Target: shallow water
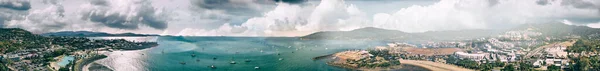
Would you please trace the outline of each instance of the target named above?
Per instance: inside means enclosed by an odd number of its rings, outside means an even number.
[[[220,71],[250,71],[254,70],[267,71],[333,71],[348,70],[346,69],[340,68],[327,65],[325,60],[319,60],[315,61],[310,58],[318,56],[330,54],[341,51],[353,49],[365,49],[377,46],[382,46],[389,42],[371,41],[358,41],[336,40],[300,40],[294,37],[278,37],[274,38],[260,37],[181,37],[176,36],[172,37],[158,37],[157,40],[159,46],[143,50],[127,51],[118,51],[107,53],[108,57],[95,62],[97,62],[117,71],[205,71],[209,70]],[[210,68],[211,64],[217,67],[214,69]],[[235,61],[237,64],[230,64],[231,61]],[[407,70],[415,70],[414,67]],[[259,67],[261,69],[255,69],[255,67]],[[402,71],[407,69],[398,69]],[[246,60],[250,60],[250,62],[246,62]]]
[[[74,60],[74,57],[72,56],[63,56],[60,62],[56,63],[61,67],[64,67],[68,64],[73,60]]]

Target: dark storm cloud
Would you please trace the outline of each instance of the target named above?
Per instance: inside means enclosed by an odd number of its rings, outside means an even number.
[[[3,28],[4,27],[4,23],[5,21],[3,17],[0,17],[0,28]]]
[[[107,1],[105,0],[91,0],[90,3],[94,5],[108,6],[109,5]]]
[[[281,2],[293,4],[297,4],[306,2],[308,0],[272,0],[276,2]]]
[[[5,8],[17,10],[29,10],[31,7],[31,5],[29,1],[21,1],[14,0],[10,1],[0,1],[0,8]]]
[[[139,26],[148,26],[152,28],[163,30],[167,28],[167,24],[166,19],[162,18],[158,15],[155,15],[156,11],[151,5],[150,3],[146,2],[138,2],[143,4],[137,9],[137,10],[134,16],[128,16],[122,13],[111,13],[107,11],[109,11],[111,7],[106,4],[102,3],[98,3],[98,4],[107,8],[103,9],[99,9],[83,14],[87,17],[82,18],[84,19],[88,19],[93,22],[101,23],[101,24],[112,28],[127,29],[132,30],[139,29]]]
[[[488,1],[490,7],[493,6],[497,5],[499,2],[498,0],[488,0]]]
[[[549,3],[548,0],[539,0],[535,2],[539,5],[547,5]]]
[[[194,6],[195,6],[202,9],[211,10],[222,10],[228,13],[228,14],[246,16],[259,16],[263,9],[265,5],[262,4],[268,4],[268,1],[254,0],[193,0],[192,2]]]
[[[572,6],[576,8],[589,9],[599,9],[599,6],[594,4],[595,3],[588,2],[590,1],[576,0],[563,0],[561,3],[561,5],[570,6]]]

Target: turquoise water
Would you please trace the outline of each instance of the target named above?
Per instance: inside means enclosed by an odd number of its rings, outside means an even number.
[[[60,67],[64,67],[68,64],[73,60],[74,60],[74,57],[72,56],[64,56],[61,60],[61,61],[57,63]]]
[[[333,71],[348,70],[341,68],[335,67],[325,64],[326,60],[319,60],[315,61],[310,58],[318,56],[325,55],[352,49],[365,49],[377,46],[382,46],[389,42],[371,41],[359,41],[337,40],[299,40],[299,38],[291,37],[279,37],[275,38],[257,37],[160,37],[156,40],[159,44],[159,46],[148,49],[132,51],[118,51],[107,53],[108,58],[97,61],[99,63],[117,71],[213,71],[285,71]],[[212,65],[216,66],[216,69],[209,68]],[[231,61],[235,61],[237,64],[230,64]],[[261,69],[255,69],[255,67],[259,67]],[[246,62],[245,60],[250,60],[250,62]],[[197,55],[194,57],[191,55]]]

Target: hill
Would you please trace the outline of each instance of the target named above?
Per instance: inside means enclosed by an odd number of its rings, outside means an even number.
[[[112,34],[107,33],[103,32],[98,32],[82,31],[63,31],[61,32],[54,32],[41,34],[39,35],[46,36],[60,36],[77,37],[93,37],[110,36],[158,36],[160,35],[150,34],[142,34],[128,33]]]
[[[541,37],[542,36],[555,37],[561,37],[573,35],[582,36],[587,36],[590,38],[596,36],[600,36],[600,29],[596,28],[592,28],[585,26],[580,26],[568,25],[560,23],[550,23],[546,24],[524,24],[511,29],[505,30],[490,30],[478,29],[462,30],[440,31],[434,31],[419,33],[407,33],[400,31],[383,29],[370,27],[358,29],[350,31],[328,31],[318,32],[301,37],[301,39],[309,40],[312,39],[330,39],[353,40],[357,39],[362,40],[460,40],[473,39],[496,36],[500,34],[503,34],[508,31],[520,31],[525,30],[542,33]]]
[[[303,39],[349,39],[368,40],[396,40],[403,39],[418,38],[418,36],[416,36],[413,34],[407,33],[400,31],[391,30],[376,28],[371,27],[367,27],[365,28],[357,29],[350,31],[326,31],[313,33],[306,36],[300,37]]]
[[[354,29],[356,30],[348,31],[330,31],[318,32],[301,37],[301,39],[329,39],[350,40],[404,40],[452,40],[471,39],[485,37],[487,37],[501,33],[499,32],[501,31],[491,30],[469,30],[447,31],[435,31],[419,33],[408,33],[400,31],[383,29],[379,28],[369,27],[365,27],[367,28]]]

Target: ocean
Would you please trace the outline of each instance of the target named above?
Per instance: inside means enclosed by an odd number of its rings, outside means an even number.
[[[325,40],[301,40],[296,37],[192,37],[170,36],[151,37],[152,40],[143,39],[138,41],[152,41],[157,42],[159,46],[142,50],[124,51],[118,51],[103,53],[109,57],[94,62],[105,66],[116,71],[344,71],[349,69],[340,68],[327,65],[327,59],[319,60],[313,60],[314,57],[331,54],[338,52],[347,50],[372,48],[376,46],[384,46],[390,42],[379,41]],[[426,70],[418,67],[407,67],[407,69],[397,69],[400,70]],[[235,60],[235,64],[230,63]],[[212,69],[210,66],[216,66]]]

